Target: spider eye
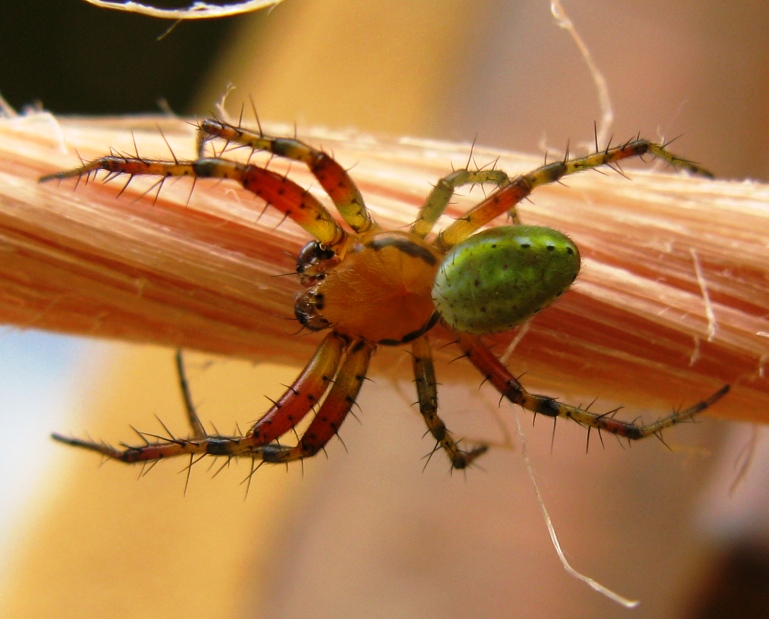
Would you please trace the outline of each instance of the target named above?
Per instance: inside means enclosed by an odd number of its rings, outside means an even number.
[[[450,250],[439,267],[432,291],[432,298],[438,312],[450,326],[464,332],[483,334],[499,332],[516,326],[551,303],[571,285],[579,272],[580,258],[578,248],[567,236],[553,229],[535,226],[501,226],[483,231],[470,237]]]

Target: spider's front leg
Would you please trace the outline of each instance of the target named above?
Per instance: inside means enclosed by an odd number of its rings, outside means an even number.
[[[343,246],[347,235],[320,201],[298,184],[282,175],[255,165],[215,158],[203,158],[195,160],[183,160],[165,161],[125,155],[111,155],[98,158],[73,169],[44,176],[40,179],[41,183],[53,180],[63,180],[69,178],[86,179],[102,169],[107,172],[107,180],[123,175],[129,176],[129,183],[134,176],[147,175],[161,177],[156,186],[160,187],[167,177],[178,177],[232,179],[301,226],[318,241],[333,249]]]
[[[589,429],[594,428],[600,431],[605,431],[630,440],[637,440],[653,435],[660,438],[663,430],[679,423],[690,421],[696,415],[715,403],[729,391],[729,385],[724,386],[708,398],[685,409],[671,414],[647,425],[641,425],[616,419],[609,414],[597,414],[581,408],[561,403],[548,396],[529,393],[520,383],[481,341],[479,336],[457,332],[459,345],[470,361],[479,371],[505,398],[536,414],[570,419]]]
[[[139,433],[145,444],[136,446],[122,445],[120,449],[107,444],[53,434],[53,438],[70,445],[98,452],[109,458],[129,463],[151,461],[187,455],[191,457],[209,455],[233,458],[242,457],[271,462],[280,462],[312,455],[330,439],[349,410],[360,387],[361,380],[356,379],[362,365],[365,372],[371,352],[367,347],[362,353],[358,344],[351,345],[349,339],[334,333],[329,333],[299,376],[280,399],[258,420],[245,436],[210,435],[205,433],[194,409],[182,374],[182,391],[192,433],[191,438],[168,437]],[[309,427],[296,452],[276,444],[283,435],[293,430],[312,409],[321,402],[325,393],[329,392],[318,414]]]
[[[332,200],[345,221],[357,233],[368,233],[376,231],[378,225],[374,222],[365,206],[361,193],[344,168],[330,155],[295,138],[279,138],[266,135],[261,130],[253,131],[238,125],[233,125],[214,118],[201,121],[198,126],[198,148],[200,156],[204,156],[205,146],[211,139],[221,139],[226,142],[248,147],[255,151],[264,151],[287,159],[305,164]]]
[[[284,463],[314,456],[336,435],[341,425],[354,404],[367,373],[371,356],[377,346],[359,339],[353,342],[341,367],[334,380],[333,384],[315,417],[299,440],[297,446],[287,446],[271,443],[260,449],[259,458],[268,463]]]
[[[419,408],[429,431],[437,442],[436,449],[441,448],[445,451],[454,469],[463,469],[467,467],[479,456],[486,452],[488,447],[482,444],[472,447],[469,452],[460,449],[456,440],[437,414],[438,407],[437,386],[430,343],[427,336],[422,336],[412,343],[413,366],[418,397]]]

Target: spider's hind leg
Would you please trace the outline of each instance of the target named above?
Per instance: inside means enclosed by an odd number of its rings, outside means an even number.
[[[491,352],[482,342],[478,336],[457,332],[459,345],[473,364],[494,386],[505,398],[536,414],[570,419],[585,427],[605,431],[630,440],[637,440],[651,436],[660,438],[663,430],[676,424],[689,421],[696,415],[715,403],[729,391],[729,385],[724,386],[708,398],[685,409],[678,411],[649,424],[641,425],[616,419],[609,414],[594,413],[588,410],[559,402],[552,397],[529,393],[521,384]]]
[[[446,251],[501,215],[514,209],[517,204],[527,197],[538,187],[557,182],[567,176],[588,170],[604,167],[609,167],[618,171],[620,162],[633,158],[642,158],[645,154],[664,161],[675,168],[684,169],[691,173],[708,178],[713,178],[712,173],[695,163],[678,156],[668,151],[665,145],[638,138],[615,147],[608,147],[583,157],[578,157],[549,163],[509,181],[443,231],[435,242],[437,248]]]
[[[454,469],[465,469],[479,456],[488,451],[488,446],[481,444],[474,446],[468,451],[460,449],[457,441],[437,414],[438,405],[437,394],[437,383],[435,375],[431,347],[428,337],[424,336],[414,341],[412,345],[413,365],[419,403],[419,408],[429,431],[437,442],[437,446],[443,449],[447,455]]]

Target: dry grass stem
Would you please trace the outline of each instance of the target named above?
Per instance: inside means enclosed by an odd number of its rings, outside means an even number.
[[[259,360],[305,362],[319,337],[299,331],[292,309],[299,282],[291,276],[297,251],[309,239],[301,229],[231,183],[183,179],[152,189],[156,179],[135,178],[118,199],[125,178],[104,185],[101,181],[38,184],[39,177],[106,153],[110,147],[133,154],[135,141],[142,156],[169,158],[163,134],[179,159],[194,156],[194,126],[172,118],[56,119],[46,113],[0,120],[0,320],[13,326],[189,348]],[[520,210],[524,221],[556,227],[576,239],[584,257],[583,269],[575,288],[533,322],[510,356],[510,367],[547,391],[622,402],[629,407],[668,409],[704,398],[726,382],[735,388],[711,413],[735,419],[769,421],[769,381],[764,372],[769,350],[769,187],[760,184],[704,181],[659,168],[659,172],[627,166],[628,179],[609,170],[568,178],[565,184],[540,188]],[[405,139],[388,141],[360,134],[300,129],[301,137],[330,151],[352,172],[377,220],[389,227],[401,227],[413,221],[416,210],[437,178],[467,163],[471,145]],[[542,158],[474,148],[473,161],[479,165],[493,164],[508,171],[525,171],[541,164]],[[483,194],[477,189],[457,199],[448,214],[455,216]],[[319,185],[296,163],[290,169],[293,178],[316,189]],[[497,338],[497,353],[502,354],[514,333]],[[269,126],[269,132],[291,135],[294,128]],[[284,162],[272,161],[270,167],[288,169]]]

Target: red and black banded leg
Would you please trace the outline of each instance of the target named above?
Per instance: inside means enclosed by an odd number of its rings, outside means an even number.
[[[697,414],[714,404],[729,391],[729,385],[724,386],[708,398],[685,409],[661,418],[651,424],[641,425],[616,419],[610,415],[594,413],[578,407],[561,403],[549,396],[530,394],[496,357],[491,353],[478,336],[455,332],[460,347],[470,361],[479,371],[505,398],[531,412],[552,417],[560,417],[573,420],[585,427],[605,431],[630,440],[637,440],[651,436],[660,438],[663,430],[679,423],[690,421]]]
[[[279,174],[253,165],[215,158],[209,158],[187,161],[164,161],[118,155],[112,155],[96,159],[76,168],[42,177],[39,182],[87,177],[100,170],[108,171],[108,179],[122,175],[132,177],[142,175],[156,176],[161,178],[178,177],[232,179],[298,224],[319,241],[334,249],[342,246],[347,235],[319,200],[295,182]]]
[[[305,164],[329,196],[344,219],[356,233],[374,232],[378,227],[371,217],[365,206],[361,193],[345,169],[328,154],[294,138],[281,138],[268,136],[259,131],[253,131],[215,119],[206,119],[199,123],[199,150],[202,157],[205,143],[215,138],[251,148],[256,151],[263,151]]]
[[[342,357],[349,344],[347,338],[330,332],[303,371],[280,399],[276,401],[267,413],[261,417],[245,436],[210,435],[205,433],[189,398],[185,398],[188,418],[193,430],[193,436],[189,438],[166,437],[141,433],[145,445],[114,447],[105,443],[101,443],[54,434],[52,438],[67,444],[97,452],[109,458],[129,463],[153,461],[186,455],[193,456],[211,455],[232,458],[243,457],[259,459],[262,448],[292,430],[322,398],[337,375]],[[155,438],[154,442],[148,441],[146,437]],[[183,393],[188,394],[183,386]]]
[[[314,456],[336,435],[355,402],[366,375],[372,354],[377,346],[358,339],[351,345],[329,392],[319,409],[315,417],[299,440],[297,446],[287,446],[271,443],[260,448],[254,452],[253,457],[268,463],[283,463],[303,459]]]
[[[616,147],[609,147],[584,157],[563,160],[542,166],[533,171],[518,177],[496,191],[443,231],[435,242],[436,247],[442,251],[446,251],[460,242],[497,217],[511,211],[519,202],[529,196],[536,187],[557,182],[567,176],[580,172],[605,166],[613,167],[622,160],[641,157],[647,154],[665,161],[675,168],[681,168],[698,175],[709,178],[713,177],[712,173],[695,163],[677,156],[667,150],[666,146],[643,139],[634,139]]]

